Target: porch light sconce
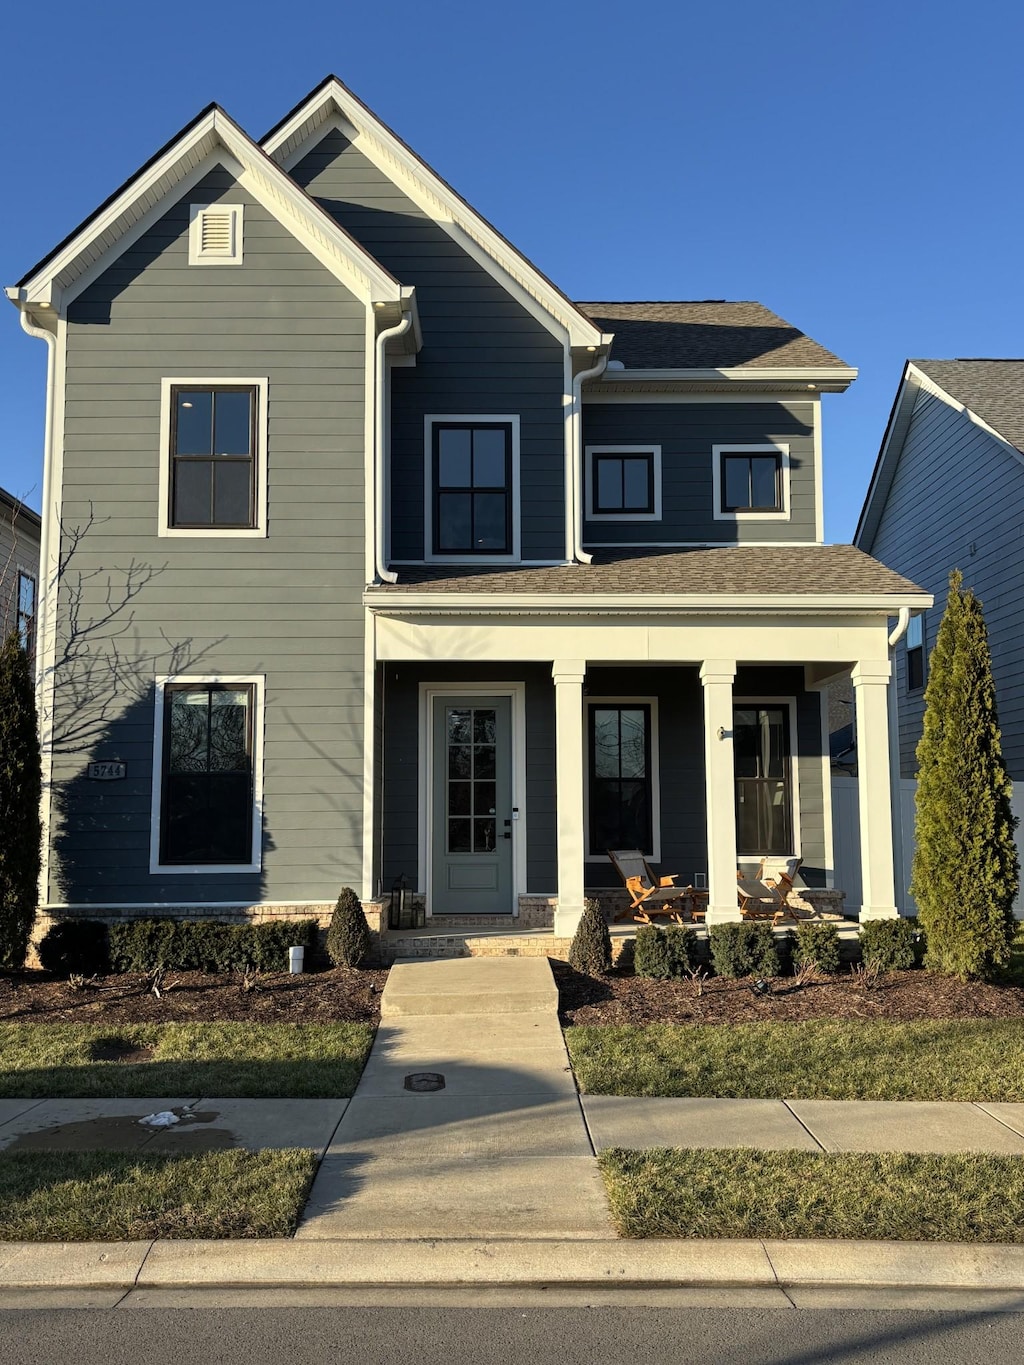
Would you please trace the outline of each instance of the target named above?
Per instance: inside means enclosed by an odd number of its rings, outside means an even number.
[[[717,731],[717,735],[719,740],[725,740],[729,734],[723,726],[719,726]]]

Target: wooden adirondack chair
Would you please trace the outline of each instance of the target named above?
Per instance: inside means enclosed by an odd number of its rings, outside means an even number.
[[[651,915],[664,915],[679,923],[685,923],[684,913],[689,889],[676,886],[676,874],[657,878],[640,850],[625,850],[609,850],[608,855],[632,899],[631,905],[614,919],[621,920],[631,913],[634,919],[640,922],[652,923]],[[702,912],[691,911],[691,917]]]

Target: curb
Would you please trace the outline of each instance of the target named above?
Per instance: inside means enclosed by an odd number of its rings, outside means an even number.
[[[448,1288],[660,1288],[887,1289],[1024,1291],[1024,1245],[818,1241],[422,1241],[319,1241],[303,1240],[0,1244],[0,1290],[264,1289],[268,1288],[409,1289]]]

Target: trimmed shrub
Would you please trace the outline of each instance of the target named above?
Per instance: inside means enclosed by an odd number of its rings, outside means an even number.
[[[805,923],[798,926],[795,932],[796,943],[793,958],[795,966],[799,968],[813,962],[825,974],[833,975],[839,972],[841,963],[840,939],[835,925],[827,923]]]
[[[332,963],[337,966],[358,967],[368,955],[371,943],[370,931],[361,903],[353,889],[345,887],[341,892],[333,912],[326,940],[326,949]]]
[[[682,978],[697,963],[695,949],[696,937],[692,929],[679,925],[666,926],[644,925],[637,929],[634,953],[634,968],[636,975],[658,979]]]
[[[577,971],[593,976],[605,975],[611,970],[611,939],[609,929],[598,900],[587,898],[584,903],[583,913],[569,949],[569,964]]]
[[[180,971],[222,972],[256,968],[268,971],[285,971],[288,966],[288,947],[295,945],[311,950],[316,943],[317,925],[315,920],[289,921],[269,921],[257,924],[234,924],[210,920],[175,920],[166,919],[124,920],[108,928],[110,966],[117,972],[148,972],[161,968]]]
[[[861,926],[860,947],[865,966],[874,966],[883,971],[907,970],[919,965],[922,935],[914,920],[906,918],[871,920]]]
[[[0,649],[0,969],[17,970],[23,966],[37,906],[41,850],[40,800],[41,772],[36,708],[30,667],[16,631],[12,631]]]
[[[110,961],[107,925],[93,920],[67,920],[52,925],[40,943],[38,950],[39,959],[44,970],[60,975],[81,974],[88,977],[109,973]]]
[[[782,963],[779,945],[770,923],[741,921],[712,925],[709,930],[712,962],[716,974],[726,978],[739,978],[748,976],[775,977],[782,974]]]

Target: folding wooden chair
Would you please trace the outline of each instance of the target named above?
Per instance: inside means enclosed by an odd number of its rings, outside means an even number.
[[[676,874],[657,878],[639,849],[625,850],[609,850],[608,855],[632,899],[631,905],[614,919],[623,919],[632,912],[634,920],[651,924],[651,915],[664,915],[679,923],[685,923],[684,908],[688,898],[687,889],[675,886]],[[691,911],[691,917],[701,912]]]

